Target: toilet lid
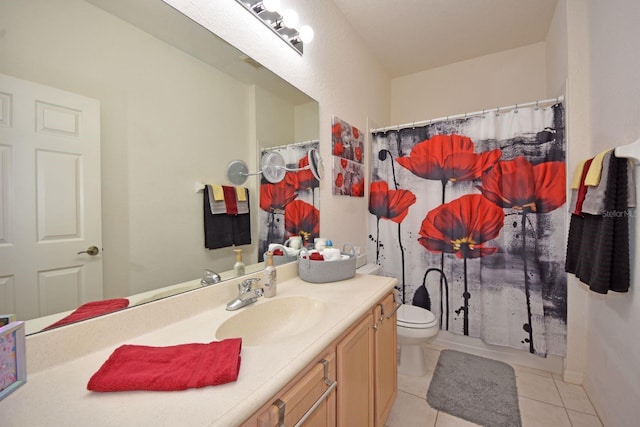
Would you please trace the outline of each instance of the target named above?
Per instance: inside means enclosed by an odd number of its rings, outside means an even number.
[[[397,321],[399,325],[415,328],[432,326],[431,325],[437,322],[433,313],[421,307],[408,304],[403,304],[398,310],[398,314]]]

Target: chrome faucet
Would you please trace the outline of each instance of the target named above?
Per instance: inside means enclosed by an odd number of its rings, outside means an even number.
[[[213,271],[206,269],[205,268],[203,277],[200,282],[203,287],[206,286],[212,285],[218,283],[222,281],[221,276],[217,273]]]
[[[235,298],[226,305],[226,309],[230,311],[236,310],[256,302],[259,297],[263,295],[263,288],[258,288],[254,289],[253,287],[254,283],[260,282],[260,278],[253,278],[251,279],[246,279],[239,284],[238,285],[238,297]]]

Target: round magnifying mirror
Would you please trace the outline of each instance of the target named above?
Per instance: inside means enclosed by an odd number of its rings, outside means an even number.
[[[241,185],[245,183],[249,174],[247,165],[244,161],[240,160],[234,160],[228,164],[226,174],[228,181],[237,186]]]
[[[283,157],[280,153],[274,152],[269,152],[263,156],[261,160],[261,164],[262,174],[267,181],[274,184],[279,182],[283,180],[285,176],[286,172],[286,165],[285,161]]]
[[[308,158],[309,168],[316,179],[321,180],[324,174],[324,168],[322,159],[317,149],[313,148],[308,151]]]

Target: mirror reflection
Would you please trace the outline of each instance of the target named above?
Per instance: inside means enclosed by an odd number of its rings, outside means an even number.
[[[16,137],[0,126],[0,146],[5,174],[12,170],[11,186],[2,187],[3,201],[36,200],[33,215],[24,215],[25,209],[5,203],[2,212],[2,224],[13,224],[0,249],[0,313],[17,313],[19,319],[26,320],[68,311],[90,301],[142,295],[135,304],[178,293],[199,286],[206,268],[228,279],[235,260],[233,247],[206,250],[203,233],[203,194],[197,191],[200,184],[227,184],[225,173],[227,162],[242,158],[253,170],[259,167],[260,149],[318,139],[318,103],[160,0],[31,0],[0,3],[0,73],[8,77],[9,91],[33,87],[56,95],[38,113],[47,126],[53,125],[42,141],[56,141],[56,149],[37,147],[39,163],[27,167],[12,163],[17,157]],[[246,180],[251,216],[251,244],[240,246],[246,264],[257,263],[262,254],[258,238],[263,231],[260,219],[259,178]],[[55,196],[67,193],[50,189],[72,184],[89,192],[72,200]],[[33,251],[23,250],[19,239],[26,235],[37,243]],[[97,147],[80,153],[76,147],[89,145],[97,142]],[[76,97],[70,109],[65,105],[67,95]],[[87,252],[92,245],[100,250],[93,256]],[[247,266],[247,274],[263,266]],[[55,253],[39,253],[44,246]],[[82,210],[91,200],[95,201],[87,211]],[[18,94],[10,102],[18,102]]]

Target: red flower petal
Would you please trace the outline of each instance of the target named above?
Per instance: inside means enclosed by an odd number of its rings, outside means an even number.
[[[401,157],[396,159],[399,164],[421,178],[444,181],[466,181],[480,177],[482,172],[490,168],[501,156],[500,149],[478,154],[473,152],[475,146],[469,137],[453,134],[451,135],[435,135],[431,139],[420,142],[413,147],[409,157]]]
[[[294,187],[288,183],[286,179],[276,184],[263,183],[260,187],[260,208],[267,212],[271,212],[275,210],[281,210],[296,198],[297,194]]]
[[[353,183],[351,189],[351,195],[355,197],[360,197],[364,196],[364,181],[365,180],[361,179]]]
[[[420,231],[419,243],[432,252],[442,252],[455,253],[460,257],[474,258],[492,254],[496,249],[482,247],[486,242],[497,238],[504,224],[504,214],[503,210],[479,194],[472,194],[463,196],[449,203],[441,205],[429,212],[423,221]]]
[[[542,213],[550,212],[563,205],[566,201],[566,189],[565,185],[566,177],[566,168],[564,162],[547,162],[539,164],[533,167],[535,187],[537,212]]]
[[[498,162],[491,171],[483,175],[481,191],[485,197],[500,207],[517,209],[519,210],[528,209],[533,212],[546,213],[554,210],[564,204],[566,200],[565,185],[565,166],[563,162],[545,162],[534,166],[522,155],[512,160]]]
[[[310,204],[300,200],[295,200],[287,205],[285,208],[285,230],[292,235],[299,235],[303,236],[305,241],[310,241],[319,236],[319,210]]]
[[[358,146],[359,147],[356,147],[354,151],[354,155],[357,161],[362,161],[362,148]]]
[[[297,188],[302,189],[308,189],[315,188],[319,187],[319,182],[308,168],[304,170],[301,170],[296,172],[298,182],[297,184]],[[298,164],[298,168],[301,169],[309,166],[308,156],[305,156],[299,160]]]
[[[370,190],[369,211],[377,217],[391,220],[397,223],[401,223],[408,213],[408,208],[416,202],[416,197],[410,190],[389,190],[387,182],[381,181],[375,181],[370,186]]]

